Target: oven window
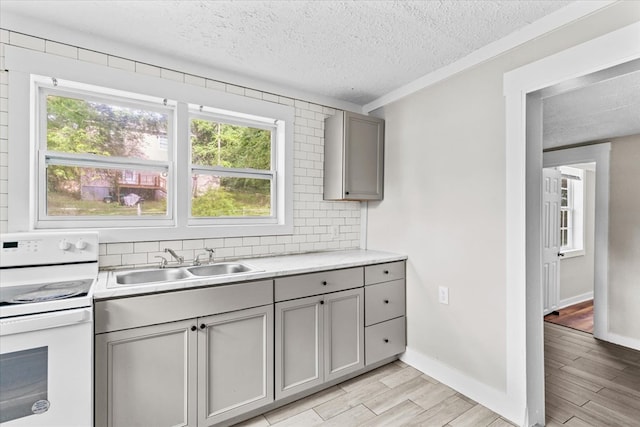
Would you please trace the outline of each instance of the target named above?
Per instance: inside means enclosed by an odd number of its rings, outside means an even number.
[[[47,383],[48,373],[48,346],[8,353],[0,355],[0,423],[24,417],[45,411],[48,407]]]

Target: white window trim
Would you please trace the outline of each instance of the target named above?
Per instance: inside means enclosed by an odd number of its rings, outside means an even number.
[[[275,180],[276,192],[284,197],[277,197],[275,209],[277,220],[275,224],[251,224],[231,223],[215,225],[189,225],[189,195],[187,191],[175,191],[173,198],[175,222],[172,226],[125,228],[90,228],[99,230],[101,242],[125,242],[145,240],[165,240],[293,234],[293,135],[295,111],[293,107],[191,85],[176,81],[148,76],[96,64],[65,58],[12,46],[5,46],[5,66],[9,71],[9,122],[10,136],[8,193],[10,201],[8,209],[8,228],[10,232],[31,231],[35,229],[37,204],[33,196],[36,192],[36,171],[38,159],[35,127],[29,118],[35,117],[32,75],[50,76],[71,81],[154,97],[161,97],[177,101],[178,117],[175,122],[175,133],[189,135],[188,105],[203,105],[254,116],[273,118],[277,123],[280,138],[277,142],[283,148],[274,160],[278,172]],[[189,165],[189,145],[176,141],[175,156],[175,165]],[[175,189],[189,188],[189,168],[180,166],[175,172]]]
[[[584,195],[585,189],[585,177],[584,170],[568,166],[560,166],[558,169],[564,174],[576,176],[580,179],[581,186],[578,186],[576,180],[572,179],[568,179],[569,191],[569,211],[571,216],[570,223],[571,228],[570,232],[572,247],[562,248],[560,251],[563,255],[563,259],[566,259],[585,255],[584,241],[585,227],[584,214],[585,216],[585,199]]]

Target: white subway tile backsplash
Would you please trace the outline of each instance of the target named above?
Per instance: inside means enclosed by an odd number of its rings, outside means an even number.
[[[127,71],[135,72],[135,62],[130,60],[114,56],[108,56],[108,63],[109,67],[120,69]]]
[[[50,53],[57,55],[67,57],[74,59],[78,59],[78,48],[65,44],[49,41],[47,40],[45,44],[45,52]]]
[[[108,65],[108,55],[89,50],[83,49],[79,49],[78,54],[79,60],[93,63],[101,65]]]
[[[356,202],[331,202],[322,200],[323,184],[324,119],[335,113],[335,109],[305,101],[277,95],[167,69],[106,54],[2,30],[0,34],[0,41],[98,64],[123,69],[142,74],[182,81],[195,86],[218,90],[289,106],[295,107],[294,143],[294,231],[292,235],[203,239],[100,244],[100,268],[141,266],[159,263],[159,255],[172,261],[170,255],[163,251],[170,247],[189,262],[206,248],[214,248],[216,261],[237,258],[286,254],[321,250],[353,248],[359,246],[360,221],[360,204]],[[3,156],[0,157],[0,231],[7,229],[7,157],[7,73],[2,72],[0,86],[0,130]],[[338,227],[338,237],[333,236],[331,227]]]
[[[45,51],[45,40],[43,39],[19,33],[14,32],[10,32],[9,37],[9,44],[20,47],[26,48],[43,52]]]

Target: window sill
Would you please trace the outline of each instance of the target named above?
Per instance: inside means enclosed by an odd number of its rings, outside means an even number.
[[[562,251],[559,253],[563,254],[563,259],[566,259],[575,257],[584,256],[585,254],[585,250],[583,249],[571,249],[569,250]]]

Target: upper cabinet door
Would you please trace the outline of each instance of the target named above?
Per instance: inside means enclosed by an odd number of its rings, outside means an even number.
[[[339,112],[325,120],[325,126],[324,200],[382,200],[383,196],[384,123],[381,119],[349,112]]]

